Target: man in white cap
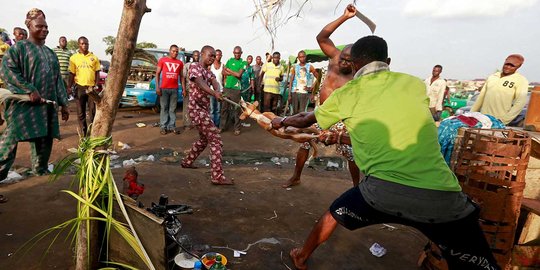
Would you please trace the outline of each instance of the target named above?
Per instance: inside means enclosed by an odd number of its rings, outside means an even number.
[[[489,76],[481,90],[477,100],[470,110],[473,112],[478,112],[491,115],[499,119],[505,124],[510,123],[523,109],[527,102],[528,80],[522,75],[517,72],[524,62],[524,57],[519,54],[511,54],[506,59],[501,71],[495,73]]]

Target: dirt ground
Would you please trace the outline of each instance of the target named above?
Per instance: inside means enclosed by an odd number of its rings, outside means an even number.
[[[209,169],[199,162],[200,169],[183,169],[178,164],[158,160],[177,151],[182,156],[199,134],[194,130],[188,130],[179,135],[160,135],[158,128],[151,126],[160,118],[149,110],[122,109],[118,114],[114,127],[113,138],[115,146],[120,141],[132,147],[126,150],[118,150],[119,161],[151,154],[156,156],[156,162],[140,162],[136,167],[139,173],[139,181],[145,183],[146,191],[139,199],[146,206],[158,201],[160,194],[167,194],[170,204],[189,204],[195,209],[193,214],[179,216],[183,226],[181,234],[187,234],[194,245],[226,246],[239,250],[247,248],[249,244],[264,238],[276,238],[279,244],[255,244],[241,258],[234,258],[231,250],[216,248],[210,250],[224,254],[229,260],[228,269],[284,269],[293,268],[288,253],[291,248],[301,245],[319,217],[337,196],[352,186],[347,169],[332,171],[325,170],[326,159],[315,164],[314,168],[305,167],[301,185],[288,190],[279,186],[293,173],[294,157],[299,144],[273,137],[252,122],[250,127],[243,127],[241,136],[235,136],[230,132],[223,133],[225,173],[228,178],[235,179],[235,186],[212,186],[209,179]],[[50,242],[50,238],[43,240],[24,256],[15,251],[35,235],[74,216],[76,203],[70,196],[59,191],[69,188],[71,176],[66,176],[56,182],[48,183],[47,177],[32,177],[13,184],[0,184],[0,193],[8,197],[10,201],[0,205],[0,269],[74,269],[74,261],[70,240],[62,236],[50,249],[48,255],[42,256]],[[329,241],[317,249],[308,264],[310,269],[415,269],[419,253],[427,241],[423,235],[414,229],[393,224],[394,229],[380,225],[354,231],[338,228]],[[78,140],[76,116],[73,105],[69,122],[61,124],[63,139],[55,142],[51,163],[55,163],[66,154],[67,149],[76,146]],[[15,167],[30,167],[29,145],[20,142]],[[380,258],[373,256],[368,249],[375,242],[387,248],[387,254]],[[320,148],[320,154],[334,161],[339,160],[333,148]],[[112,171],[120,188],[125,168],[116,168]],[[271,161],[271,157],[284,158],[279,166]],[[135,123],[146,123],[146,127],[138,128]],[[178,112],[178,126],[181,126],[181,112]],[[207,159],[207,149],[201,157]]]

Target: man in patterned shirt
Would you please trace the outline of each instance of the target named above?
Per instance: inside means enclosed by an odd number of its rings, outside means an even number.
[[[60,70],[62,78],[66,87],[68,86],[70,72],[69,71],[69,61],[72,54],[67,48],[67,40],[65,36],[61,36],[59,39],[59,46],[57,46],[54,50],[54,51],[57,56],[60,66]],[[67,89],[68,93],[68,95],[71,95],[71,89]]]
[[[181,166],[184,168],[196,168],[193,164],[196,159],[209,144],[210,148],[211,174],[212,184],[219,185],[233,185],[233,181],[226,179],[223,173],[222,162],[222,141],[218,129],[213,122],[209,112],[210,102],[209,95],[213,96],[220,101],[222,100],[222,94],[218,91],[212,90],[211,86],[215,89],[219,89],[219,85],[214,74],[210,71],[210,67],[214,62],[216,56],[216,52],[213,47],[206,45],[200,50],[201,60],[197,63],[192,63],[190,67],[189,77],[190,85],[190,93],[189,112],[192,123],[199,131],[199,138],[192,146],[189,152],[183,160]]]
[[[28,94],[31,102],[21,102],[7,101],[5,107],[7,126],[4,132],[0,137],[0,181],[4,180],[15,160],[18,141],[30,141],[31,148],[32,170],[35,175],[42,175],[48,173],[48,162],[52,148],[53,138],[60,138],[57,109],[52,105],[43,102],[44,99],[55,101],[61,108],[62,120],[67,121],[69,117],[67,96],[60,72],[58,61],[53,51],[45,45],[45,40],[49,32],[44,13],[38,9],[32,9],[27,13],[25,23],[30,32],[30,38],[26,40],[21,40],[9,49],[4,57],[0,71],[0,75],[13,94]]]

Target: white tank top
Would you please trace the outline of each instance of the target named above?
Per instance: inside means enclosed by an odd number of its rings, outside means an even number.
[[[223,79],[222,71],[223,67],[223,62],[220,66],[219,69],[216,69],[214,65],[214,63],[212,63],[211,68],[212,73],[216,76],[216,80],[217,80],[220,86],[219,92],[220,90],[221,92],[223,87],[222,83]]]

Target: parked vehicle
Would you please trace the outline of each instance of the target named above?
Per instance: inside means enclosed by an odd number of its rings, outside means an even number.
[[[132,62],[132,66],[129,73],[127,82],[120,104],[121,107],[151,107],[154,111],[159,112],[160,108],[159,103],[159,99],[155,91],[155,78],[156,66],[159,59],[168,55],[169,51],[166,49],[143,49],[137,51]],[[185,63],[190,60],[192,53],[190,52],[180,51],[178,55],[178,59]],[[183,102],[182,89],[180,84],[178,92],[178,103],[181,104]]]
[[[528,92],[526,104],[522,111],[508,124],[506,125],[509,126],[521,127],[523,126],[527,110],[531,95],[531,92]],[[456,111],[456,115],[460,115],[471,111],[472,106],[478,97],[479,93],[478,93],[472,97],[468,103],[467,106],[461,108]]]

